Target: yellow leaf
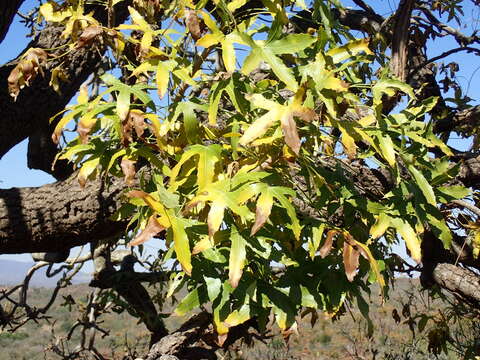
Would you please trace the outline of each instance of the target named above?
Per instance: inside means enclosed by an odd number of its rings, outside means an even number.
[[[370,236],[374,239],[376,239],[382,236],[391,224],[391,220],[392,220],[387,214],[383,213],[380,213],[376,218],[376,222],[370,229]]]
[[[392,139],[388,136],[382,136],[382,135],[378,137],[379,145],[379,147],[381,151],[380,153],[382,156],[387,162],[391,167],[394,167],[396,162],[394,145]]]
[[[168,86],[170,77],[170,73],[169,69],[164,63],[160,62],[159,62],[157,66],[156,78],[157,90],[160,99],[162,99],[165,95],[168,89]]]
[[[346,131],[342,131],[342,143],[344,147],[344,150],[347,155],[350,159],[354,159],[356,157],[357,149],[354,138],[349,135]]]
[[[84,162],[78,174],[77,180],[82,188],[85,187],[87,180],[94,172],[99,164],[101,158],[97,157],[96,158],[90,159]]]
[[[273,204],[273,195],[267,190],[261,193],[257,201],[256,206],[256,217],[255,222],[251,230],[251,236],[253,236],[265,223],[270,215]]]
[[[151,31],[147,32],[146,31],[142,37],[140,45],[140,53],[144,56],[149,53],[148,52],[149,50],[153,40],[153,32]]]
[[[150,32],[151,30],[150,26],[149,25],[145,20],[141,14],[136,11],[133,7],[129,6],[128,9],[130,13],[132,21],[139,26],[142,31],[146,32]]]
[[[414,230],[410,225],[410,224],[403,220],[399,218],[392,219],[392,224],[400,235],[401,235],[404,240],[412,258],[418,263],[422,262],[421,261],[421,242]]]
[[[77,103],[80,104],[85,104],[87,103],[89,99],[88,92],[88,87],[86,84],[82,84],[80,88],[78,97],[77,98]]]
[[[192,255],[195,255],[202,252],[207,249],[212,248],[214,245],[214,241],[208,236],[202,236],[202,237],[195,245],[192,251]]]
[[[224,35],[221,33],[216,33],[212,34],[207,34],[205,35],[196,42],[197,46],[208,48],[218,43],[223,39]]]
[[[328,76],[323,79],[320,83],[321,84],[323,89],[328,89],[336,91],[341,92],[347,91],[349,86],[346,82],[336,77],[335,76],[333,72],[330,72]]]
[[[177,258],[181,265],[183,270],[186,274],[191,275],[192,268],[191,261],[191,255],[189,242],[188,237],[185,231],[185,224],[179,219],[175,215],[172,210],[169,210],[170,220],[173,232],[174,247]]]
[[[222,46],[222,56],[225,67],[228,72],[234,72],[236,68],[235,63],[236,60],[234,46],[233,47],[233,42],[227,38],[221,42]]]
[[[228,1],[227,8],[228,10],[233,13],[233,12],[241,7],[246,4],[247,0],[234,0],[229,2]]]
[[[241,324],[245,322],[250,319],[250,306],[247,304],[243,304],[239,310],[236,310],[229,314],[227,318],[225,319],[224,323],[229,327],[233,327]]]
[[[245,239],[236,231],[232,230],[231,239],[231,245],[229,261],[229,281],[233,288],[236,288],[242,275],[245,263],[246,257],[246,248],[245,250],[246,243]]]
[[[57,5],[54,1],[49,1],[41,5],[39,10],[41,15],[44,17],[47,22],[61,22],[72,15],[72,11],[68,8],[64,10],[56,11],[55,12]]]
[[[143,191],[137,190],[132,190],[127,193],[128,198],[139,198],[143,200],[145,204],[149,206],[152,210],[159,214],[163,217],[168,217],[167,213],[165,208],[160,201],[158,201],[150,194]],[[164,227],[169,227],[170,225],[168,224]]]
[[[208,215],[208,219],[207,221],[208,225],[208,229],[210,238],[213,238],[214,234],[218,231],[223,220],[225,210],[226,206],[225,202],[219,200],[216,201],[212,202]]]
[[[372,51],[368,48],[369,42],[368,38],[352,41],[347,44],[343,46],[332,49],[327,52],[328,56],[332,57],[334,63],[338,63],[343,61],[349,58],[354,56],[363,51],[367,54],[372,54]]]
[[[284,109],[280,107],[276,106],[276,107],[259,118],[252,124],[248,128],[244,133],[240,139],[239,142],[240,145],[245,145],[260,137],[276,122],[280,119],[283,113]]]

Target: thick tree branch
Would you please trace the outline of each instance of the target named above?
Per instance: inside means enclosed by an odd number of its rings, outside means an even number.
[[[54,25],[47,25],[33,41],[24,49],[34,48],[51,49],[58,48],[54,53],[57,58],[49,61],[44,77],[38,76],[29,87],[22,89],[16,101],[9,95],[7,79],[16,63],[12,62],[0,67],[0,106],[2,118],[0,122],[0,159],[14,146],[29,136],[38,136],[39,132],[46,132],[49,126],[49,119],[65,108],[69,101],[89,75],[101,65],[104,49],[97,47],[87,47],[68,52],[68,47],[64,47],[67,41],[60,36],[64,28]],[[55,92],[49,84],[52,70],[57,67],[61,67],[64,71],[69,80],[60,83],[59,93]],[[127,9],[128,1],[117,4],[116,16],[118,21],[123,22],[128,15]],[[106,14],[102,7],[98,7],[97,15],[100,21],[106,22]],[[43,170],[48,170],[43,166],[39,166]],[[42,151],[41,146],[35,151]],[[60,56],[63,52],[67,55]],[[33,161],[32,165],[37,162]]]
[[[409,40],[409,30],[412,12],[415,1],[413,0],[402,0],[399,5],[398,9],[395,16],[395,27],[393,32],[392,45],[392,56],[390,65],[393,75],[399,78],[400,80],[405,81],[407,74],[407,47]]]
[[[436,122],[433,129],[434,133],[447,133],[452,131],[456,131],[462,133],[471,133],[480,123],[480,106],[474,106],[464,110],[458,111],[452,111],[451,116],[446,117]]]
[[[0,2],[0,43],[3,41],[13,20],[15,15],[22,4],[25,0],[5,0]]]
[[[0,191],[0,253],[15,253],[60,251],[90,242],[96,239],[101,239],[120,234],[124,231],[123,224],[109,220],[110,216],[118,209],[121,203],[120,198],[125,186],[122,180],[118,180],[107,186],[103,183],[103,179],[88,182],[84,190],[79,186],[76,177],[74,176],[65,181],[51,184],[36,188],[14,188]]]
[[[465,268],[446,263],[438,263],[433,270],[433,278],[438,285],[448,290],[454,294],[471,302],[478,303],[480,302],[480,277],[473,272]]]

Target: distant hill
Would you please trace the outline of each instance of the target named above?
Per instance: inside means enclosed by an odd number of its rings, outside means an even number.
[[[24,278],[27,272],[34,263],[35,262],[26,262],[11,260],[6,260],[0,259],[0,285],[12,285],[20,283]],[[34,287],[54,287],[61,274],[59,274],[51,278],[47,277],[46,272],[47,267],[45,267],[36,271],[29,284]],[[82,283],[86,283],[90,280],[90,276],[88,274],[79,272],[72,281],[76,284]]]

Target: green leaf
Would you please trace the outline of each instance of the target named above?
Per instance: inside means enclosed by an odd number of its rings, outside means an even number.
[[[193,310],[198,308],[201,305],[208,301],[208,297],[207,292],[203,285],[198,288],[190,292],[179,304],[174,311],[177,316],[182,316]]]
[[[316,38],[310,35],[306,34],[291,34],[281,39],[270,42],[266,45],[271,52],[276,55],[281,54],[293,54],[303,50],[313,44],[316,40]]]
[[[310,258],[313,260],[315,257],[321,242],[325,227],[325,223],[322,223],[321,225],[313,227],[312,230],[312,237],[308,244]]]
[[[294,197],[296,196],[295,191],[292,189],[284,187],[270,187],[268,191],[272,191],[273,196],[279,201],[282,206],[287,212],[287,213],[290,218],[291,222],[290,226],[293,232],[296,239],[299,240],[302,227],[296,215],[296,211],[292,204],[291,200],[290,200],[285,196],[288,195]]]
[[[373,86],[372,91],[373,96],[374,104],[381,104],[382,100],[382,95],[385,94],[388,96],[394,96],[397,91],[401,91],[409,95],[411,99],[415,99],[415,94],[414,96],[413,88],[407,84],[398,80],[390,79],[382,79],[377,81],[377,83]]]
[[[181,284],[182,284],[185,277],[185,273],[183,272],[179,272],[174,275],[173,280],[172,277],[173,273],[170,278],[170,281],[166,296],[166,298],[168,298],[172,296],[179,288]]]
[[[176,217],[172,210],[168,210],[169,217],[170,222],[173,233],[174,247],[177,258],[186,274],[190,275],[192,270],[191,259],[191,254],[188,236],[185,231],[185,227],[189,224],[184,220]]]
[[[268,48],[260,49],[260,55],[264,61],[268,63],[271,67],[273,72],[280,80],[286,84],[288,89],[294,92],[298,91],[298,83],[293,75],[292,70],[285,65],[282,60],[278,57]]]
[[[220,161],[220,156],[222,149],[220,145],[216,144],[206,146],[197,144],[189,147],[183,154],[180,160],[172,170],[170,177],[170,186],[172,187],[171,192],[175,189],[176,185],[175,181],[183,164],[194,156],[198,156],[197,171],[197,183],[199,187],[199,192],[213,181],[215,173],[215,164]]]
[[[222,286],[222,282],[219,278],[215,278],[204,276],[205,283],[207,288],[208,297],[210,301],[214,301],[217,298],[221,291]]]
[[[208,113],[209,125],[215,126],[217,123],[217,119],[218,107],[223,93],[228,83],[227,81],[219,81],[214,84],[211,89],[209,102]]]
[[[396,161],[395,154],[396,154],[393,141],[392,140],[388,135],[383,134],[379,134],[379,136],[377,137],[379,145],[380,150],[380,154],[387,162],[391,167],[395,167]]]
[[[435,188],[435,190],[439,196],[440,200],[443,202],[448,202],[452,200],[458,199],[462,199],[470,195],[471,191],[467,188],[463,186],[458,185],[455,185],[451,186],[440,186]]]
[[[430,184],[426,179],[421,172],[416,169],[413,165],[408,165],[408,169],[410,173],[414,178],[417,184],[421,190],[426,199],[428,203],[434,206],[438,205],[437,204],[436,198],[433,189]]]

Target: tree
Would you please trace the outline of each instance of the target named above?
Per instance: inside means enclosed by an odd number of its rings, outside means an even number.
[[[296,329],[296,316],[321,310],[338,316],[355,300],[368,320],[368,306],[364,298],[376,282],[386,297],[395,272],[420,271],[423,286],[444,288],[462,301],[478,307],[479,229],[478,187],[480,172],[478,153],[478,106],[463,92],[455,75],[460,64],[444,63],[451,54],[464,52],[476,57],[480,40],[476,33],[464,34],[452,26],[462,23],[463,6],[478,6],[477,1],[400,1],[394,13],[387,17],[362,0],[353,0],[354,9],[342,6],[339,1],[179,1],[140,0],[100,1],[45,1],[26,20],[36,35],[19,58],[0,67],[0,156],[28,137],[28,166],[51,173],[59,182],[37,188],[0,190],[0,253],[36,253],[37,268],[63,262],[66,269],[93,258],[96,270],[91,285],[99,290],[91,299],[90,309],[98,305],[105,289],[142,321],[151,333],[151,348],[147,358],[214,358],[214,351],[247,336],[251,328],[262,333],[272,314],[287,339]],[[168,335],[155,304],[142,282],[168,282],[167,297],[184,287],[189,290],[174,312],[183,315],[208,303],[212,306],[186,322],[179,330]],[[10,313],[1,310],[3,325],[16,327],[47,312],[27,305],[28,281],[24,282],[19,301],[10,300],[11,289],[0,297],[16,304]],[[115,248],[126,243],[140,250],[145,241],[162,241],[166,248],[151,265],[151,273],[134,272],[135,255]],[[4,37],[22,0],[1,3],[0,40]],[[457,46],[431,57],[433,40],[450,37]],[[69,249],[76,246],[91,244],[91,255],[67,259]],[[473,144],[469,151],[459,151],[449,139],[455,133]],[[395,254],[395,246],[404,242],[415,265],[409,265]],[[101,358],[92,341],[76,349]],[[58,284],[67,285],[69,276]]]

